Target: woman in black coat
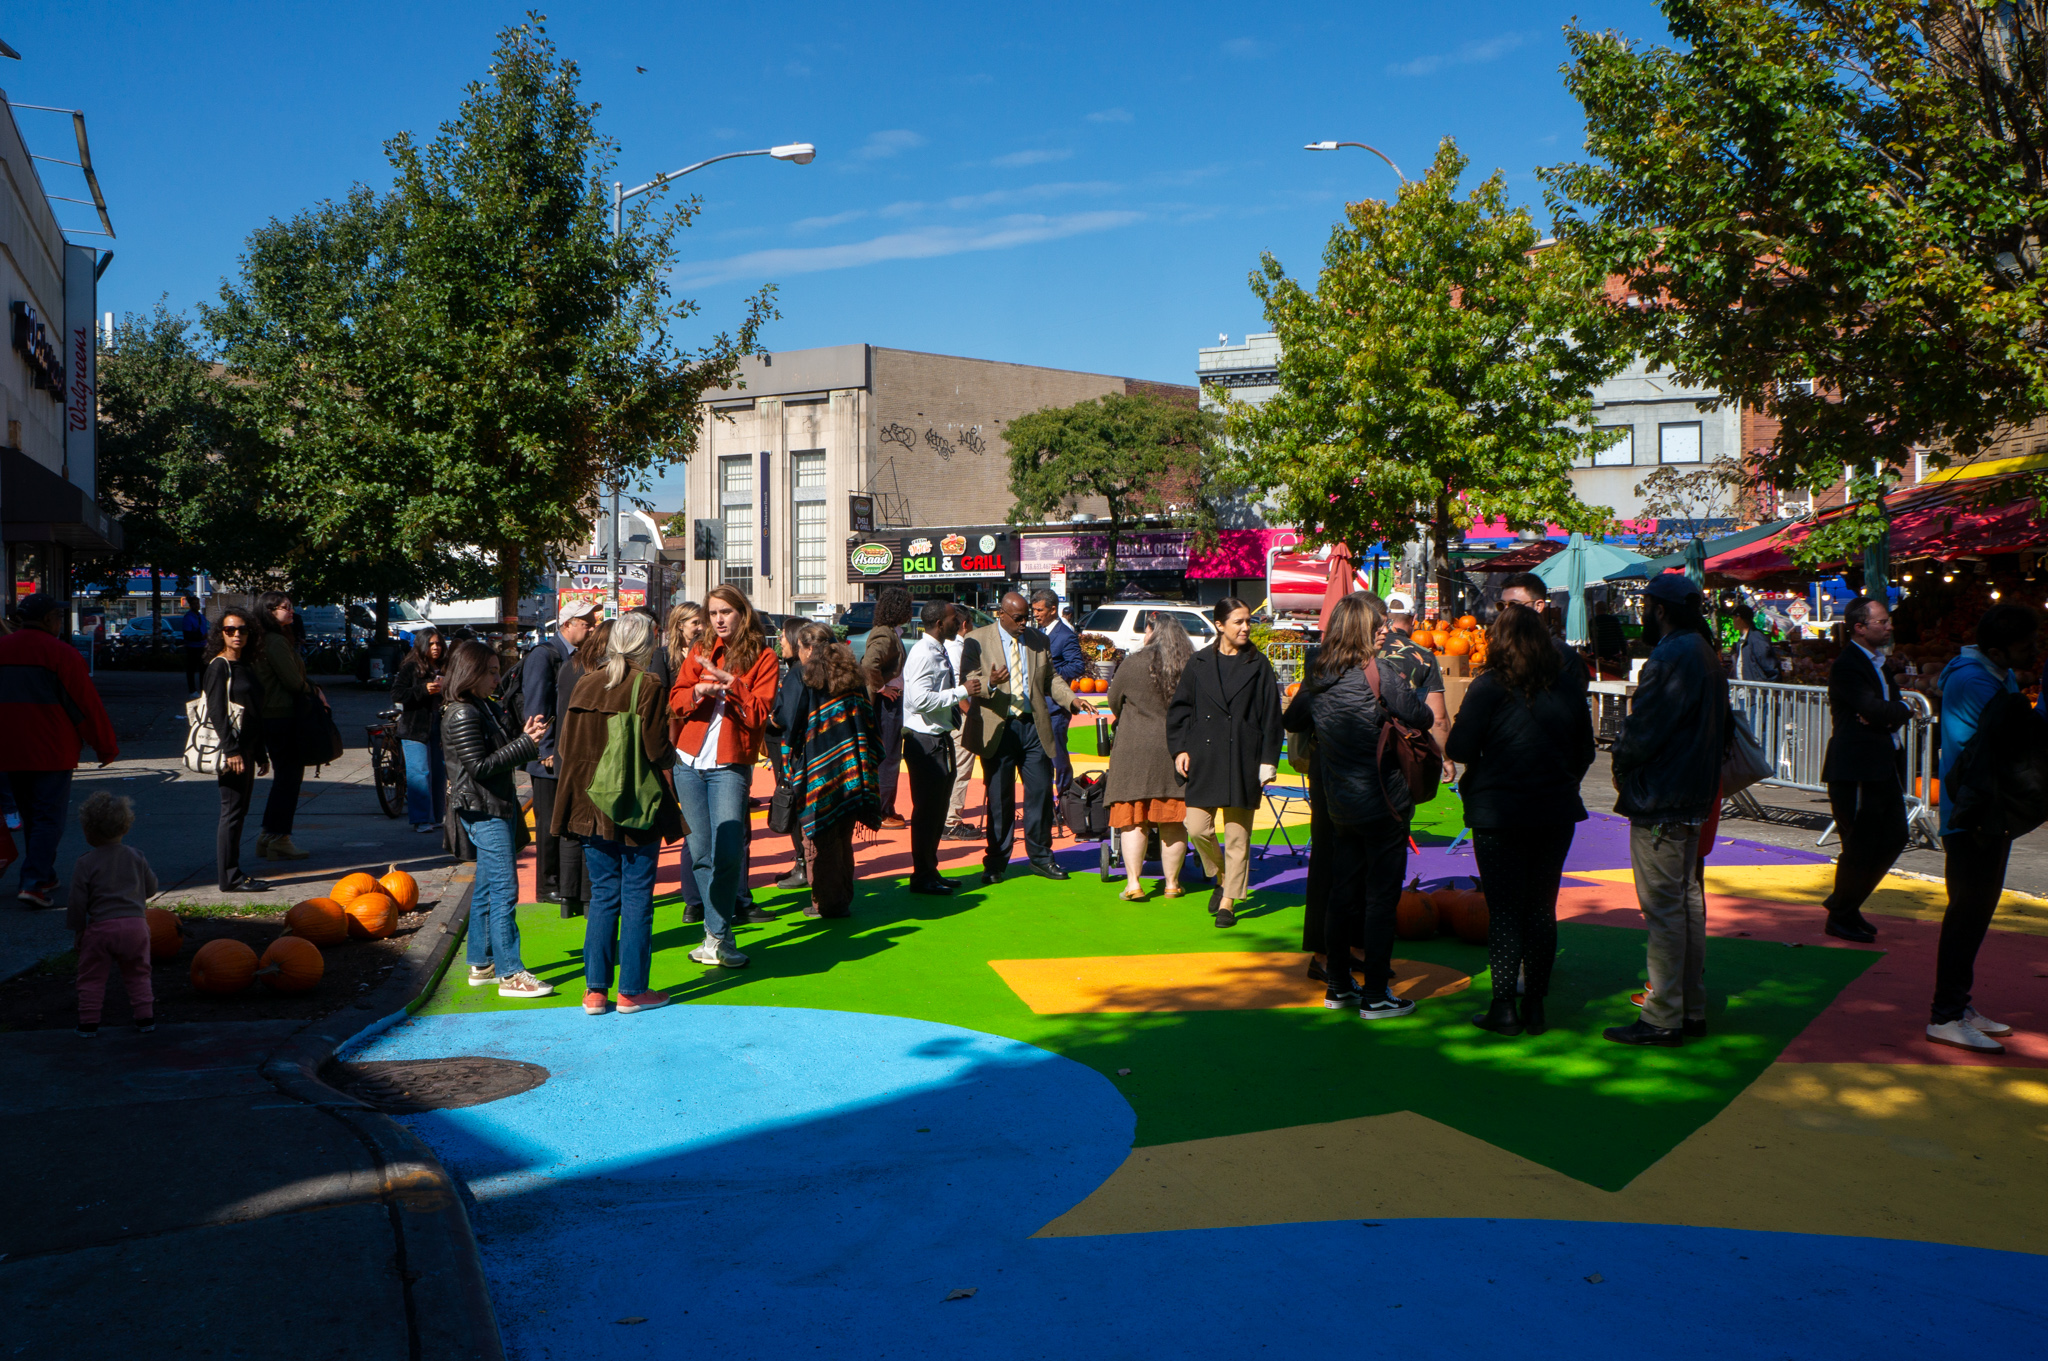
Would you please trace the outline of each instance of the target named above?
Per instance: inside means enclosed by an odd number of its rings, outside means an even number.
[[[1316,773],[1329,833],[1319,848],[1328,883],[1324,922],[1326,1008],[1356,1008],[1363,1019],[1376,1020],[1408,1015],[1415,1004],[1393,996],[1388,987],[1398,903],[1414,806],[1406,779],[1396,761],[1381,759],[1380,738],[1389,715],[1426,733],[1435,721],[1431,710],[1392,667],[1378,664],[1375,643],[1383,619],[1379,605],[1354,593],[1335,606],[1312,670],[1283,719],[1288,730],[1315,733]],[[1349,968],[1351,943],[1363,935],[1362,987],[1354,982]]]
[[[1250,606],[1229,596],[1213,607],[1219,635],[1215,646],[1196,653],[1183,670],[1167,712],[1167,736],[1176,771],[1186,779],[1186,825],[1188,840],[1217,884],[1208,903],[1217,927],[1236,925],[1233,907],[1247,896],[1251,824],[1265,785],[1275,774],[1282,744],[1279,682],[1268,660],[1250,644]],[[1219,852],[1216,827],[1224,827],[1223,846]]]
[[[1473,1018],[1476,1025],[1506,1035],[1544,1032],[1544,1005],[1556,952],[1556,899],[1575,824],[1587,818],[1579,786],[1594,757],[1594,736],[1584,691],[1569,678],[1538,614],[1519,605],[1506,605],[1489,628],[1487,668],[1470,685],[1449,736],[1446,755],[1464,767],[1460,789],[1488,907],[1492,1001],[1489,1010]],[[1517,1014],[1517,980],[1523,989]]]
[[[438,721],[442,700],[442,673],[446,660],[446,643],[437,629],[425,628],[415,633],[415,642],[396,674],[392,690],[393,702],[400,711],[398,724],[405,760],[408,817],[418,833],[439,831],[446,817],[446,774]]]
[[[220,738],[220,765],[216,776],[221,798],[217,838],[218,887],[224,892],[266,892],[272,885],[247,875],[240,868],[240,844],[256,778],[270,769],[262,737],[263,692],[252,657],[263,635],[253,611],[232,607],[223,611],[211,633],[202,684],[208,722]],[[241,706],[239,722],[229,705]]]

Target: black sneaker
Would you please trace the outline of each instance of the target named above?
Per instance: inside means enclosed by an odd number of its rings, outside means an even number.
[[[1219,907],[1213,914],[1214,925],[1219,928],[1225,928],[1234,927],[1237,923],[1237,916],[1231,908],[1225,907]]]
[[[1355,986],[1347,988],[1341,984],[1333,984],[1327,987],[1323,1004],[1326,1009],[1335,1010],[1346,1010],[1359,1008],[1363,1001],[1362,994]]]
[[[1404,1017],[1414,1012],[1416,1003],[1388,994],[1362,1002],[1358,1009],[1361,1019],[1371,1021]]]
[[[78,1036],[85,1038],[97,1038],[99,1030],[99,1022],[89,1023],[80,1022],[75,1029]]]
[[[135,1027],[138,1034],[150,1034],[155,1032],[156,1024],[153,1017],[143,1018],[135,1022]]]
[[[776,920],[775,915],[754,905],[747,905],[737,910],[736,919],[740,924],[766,924]]]
[[[1679,1047],[1683,1042],[1682,1031],[1661,1028],[1639,1019],[1628,1025],[1604,1029],[1603,1034],[1607,1040],[1622,1044],[1642,1046]]]
[[[962,841],[982,841],[984,837],[982,832],[967,823],[959,823],[945,829],[941,835],[941,840]]]

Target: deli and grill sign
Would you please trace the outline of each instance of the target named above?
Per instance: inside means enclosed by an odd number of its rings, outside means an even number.
[[[1014,531],[1003,527],[962,527],[851,535],[848,540],[847,579],[850,583],[914,582],[946,580],[1004,580],[1016,577],[1017,543]]]

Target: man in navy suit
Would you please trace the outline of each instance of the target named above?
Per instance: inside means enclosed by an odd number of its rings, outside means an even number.
[[[1826,934],[1857,942],[1874,941],[1877,932],[1859,910],[1910,839],[1905,814],[1906,755],[1901,731],[1912,717],[1893,675],[1883,665],[1891,650],[1892,623],[1887,606],[1880,600],[1859,596],[1844,611],[1850,635],[1832,669],[1828,690],[1833,724],[1822,771],[1842,844],[1833,891],[1826,900]]]
[[[1080,648],[1077,631],[1061,618],[1059,597],[1049,589],[1041,589],[1032,594],[1031,605],[1034,621],[1049,643],[1049,654],[1052,670],[1069,686],[1085,672],[1086,660]],[[1073,774],[1068,747],[1069,714],[1062,709],[1054,712],[1051,718],[1054,738],[1054,801],[1071,785]]]

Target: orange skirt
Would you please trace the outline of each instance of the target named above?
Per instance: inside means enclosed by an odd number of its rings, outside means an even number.
[[[1109,806],[1109,826],[1116,830],[1126,829],[1147,825],[1155,826],[1168,823],[1180,823],[1185,820],[1186,806],[1185,801],[1170,799],[1153,799],[1141,801],[1115,802]]]

